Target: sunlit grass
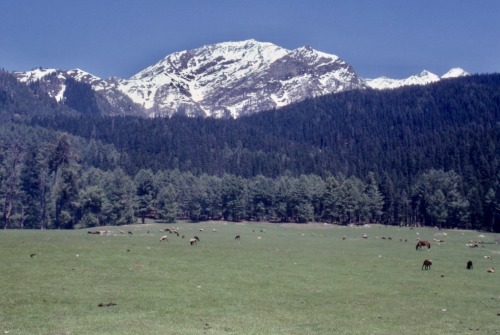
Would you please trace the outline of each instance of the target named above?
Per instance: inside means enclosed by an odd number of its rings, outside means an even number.
[[[170,234],[168,242],[159,242],[165,225],[153,224],[106,228],[118,234],[114,236],[90,235],[85,231],[0,231],[0,333],[11,334],[341,334],[497,334],[500,330],[500,281],[497,273],[489,274],[485,269],[490,266],[499,268],[500,247],[494,243],[495,235],[483,233],[484,238],[478,238],[479,232],[448,231],[439,245],[433,242],[437,230],[388,227],[346,228],[318,225],[286,226],[262,224],[179,223],[180,232],[186,239]],[[416,237],[431,240],[431,251],[415,251]],[[469,248],[464,245],[470,240],[484,240],[483,248]],[[432,270],[420,270],[425,257],[433,260]],[[188,239],[197,234],[201,241],[197,246],[189,246]],[[474,263],[474,271],[465,270],[465,264],[470,258]],[[239,233],[242,240],[233,239]],[[369,239],[361,238],[365,232]]]

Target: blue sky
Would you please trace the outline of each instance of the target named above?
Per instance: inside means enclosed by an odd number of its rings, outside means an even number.
[[[319,51],[337,55],[353,66],[358,74],[366,78],[384,76],[402,79],[426,69],[440,76],[453,67],[461,67],[472,73],[485,73],[500,72],[500,0],[347,0],[343,1],[329,0],[125,0],[0,0],[0,68],[10,71],[25,71],[39,66],[62,69],[80,68],[102,78],[113,76],[127,78],[171,53],[220,42],[250,39],[272,43],[290,49],[308,45]]]

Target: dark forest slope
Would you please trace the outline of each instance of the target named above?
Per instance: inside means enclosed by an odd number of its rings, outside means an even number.
[[[294,175],[311,173],[321,175],[338,173],[364,176],[370,171],[393,178],[401,185],[409,185],[415,175],[431,168],[455,171],[465,177],[482,181],[494,175],[499,166],[500,75],[482,75],[443,81],[433,85],[409,87],[391,91],[355,91],[322,97],[284,108],[234,120],[220,120],[197,118],[174,117],[169,119],[148,119],[125,117],[108,118],[87,116],[73,117],[37,117],[30,123],[53,129],[66,131],[85,138],[95,138],[114,145],[120,151],[127,152],[130,158],[126,168],[131,174],[142,168],[163,169],[178,168],[183,171],[216,175],[227,173],[249,177],[261,174],[272,178],[287,173]]]

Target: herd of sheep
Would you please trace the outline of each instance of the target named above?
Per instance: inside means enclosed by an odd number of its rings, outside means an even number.
[[[101,235],[107,236],[114,235],[123,235],[126,233],[124,231],[120,230],[118,234],[112,231],[98,230],[100,231],[88,231],[88,234]],[[174,234],[178,237],[185,239],[185,235],[180,236],[179,229],[178,227],[176,228],[168,228],[159,231],[163,233],[166,232],[170,234]],[[421,246],[426,246],[428,252],[431,247],[429,241],[420,240],[420,238],[417,238],[416,250],[421,250]],[[431,259],[425,259],[422,265],[422,270],[430,270],[433,263]],[[477,248],[483,242],[479,241],[469,241],[465,246],[472,248]],[[194,236],[187,241],[191,246],[196,245],[200,242],[200,238],[198,236]],[[466,269],[471,270],[473,269],[473,264],[471,260],[468,260],[466,264]],[[169,238],[168,235],[162,235],[160,238],[160,242],[168,242]],[[495,271],[493,267],[488,267],[486,271],[489,273],[494,273]],[[434,239],[434,242],[440,243],[445,242],[441,239]],[[368,235],[366,233],[362,235],[362,239],[368,239]],[[236,240],[240,240],[242,236],[238,234],[235,237]],[[485,259],[490,259],[491,261],[491,256],[484,256]],[[387,237],[389,238],[383,237],[381,239],[386,239],[390,240],[393,238]],[[348,238],[344,235],[341,240],[345,240]],[[203,228],[199,228],[199,232],[203,232]],[[212,232],[217,232],[217,229],[212,229]],[[129,236],[130,235],[134,234],[130,231],[128,231]],[[260,232],[265,232],[265,230],[261,229]],[[405,239],[405,243],[409,240]],[[259,235],[258,239],[262,238]],[[401,243],[404,240],[400,239]]]

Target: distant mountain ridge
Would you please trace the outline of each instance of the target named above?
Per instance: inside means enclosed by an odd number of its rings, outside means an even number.
[[[440,77],[426,70],[422,71],[420,74],[411,76],[407,78],[403,79],[393,79],[385,77],[381,77],[373,79],[364,79],[368,87],[381,90],[386,89],[392,89],[401,87],[405,86],[416,85],[424,85],[436,82],[444,79],[460,77],[469,75],[469,73],[464,70],[460,68],[453,68],[447,72],[447,73]]]
[[[26,83],[39,82],[50,97],[61,102],[65,100],[66,81],[70,78],[89,85],[93,89],[100,104],[109,114],[118,115],[128,114],[153,116],[171,116],[175,114],[222,118],[234,118],[288,105],[314,97],[356,89],[387,89],[410,85],[423,85],[443,79],[467,74],[463,69],[453,69],[441,78],[427,71],[403,80],[385,78],[363,79],[356,74],[353,67],[335,55],[323,53],[306,46],[293,50],[289,50],[270,43],[247,40],[236,42],[227,42],[205,46],[195,49],[178,52],[171,54],[128,79],[114,78],[102,79],[79,69],[65,71],[53,69],[36,69],[31,71],[14,73],[19,81]]]

